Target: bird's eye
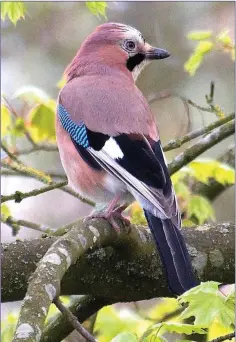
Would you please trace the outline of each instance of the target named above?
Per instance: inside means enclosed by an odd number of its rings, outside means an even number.
[[[136,47],[136,45],[134,41],[129,40],[125,42],[125,48],[129,51],[131,51],[135,49]]]

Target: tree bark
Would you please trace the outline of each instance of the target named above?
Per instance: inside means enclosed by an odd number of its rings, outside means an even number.
[[[137,301],[157,297],[170,296],[159,257],[151,237],[150,231],[144,227],[131,226],[127,233],[127,228],[122,228],[120,234],[116,234],[105,220],[92,220],[89,227],[93,226],[100,234],[107,234],[113,237],[109,246],[97,248],[88,252],[69,268],[62,281],[60,295],[87,294],[105,298],[115,301]],[[189,249],[193,266],[198,276],[201,281],[215,280],[224,283],[234,283],[234,223],[222,223],[183,229],[183,234]],[[23,299],[27,289],[29,278],[35,270],[38,262],[44,255],[48,249],[58,238],[53,236],[26,241],[18,241],[8,244],[3,244],[2,249],[2,302],[14,301]],[[73,228],[85,226],[85,236],[88,226],[79,221],[73,224]]]

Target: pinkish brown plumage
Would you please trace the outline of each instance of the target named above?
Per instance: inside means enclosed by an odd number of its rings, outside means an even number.
[[[99,26],[84,42],[65,72],[67,83],[61,91],[58,100],[58,113],[56,127],[58,144],[61,160],[70,184],[76,191],[98,203],[110,204],[105,212],[98,215],[109,219],[116,228],[117,223],[113,218],[119,214],[118,206],[130,203],[134,198],[139,201],[143,208],[150,228],[164,264],[170,288],[176,293],[181,293],[195,284],[187,250],[180,231],[181,222],[174,191],[171,182],[163,154],[153,115],[145,98],[135,84],[135,80],[146,65],[153,59],[163,59],[170,55],[164,50],[153,47],[146,43],[140,32],[130,26],[114,23],[108,23]]]

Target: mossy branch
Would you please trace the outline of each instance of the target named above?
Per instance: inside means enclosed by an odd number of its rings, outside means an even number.
[[[129,230],[122,226],[120,234],[116,233],[106,220],[93,220],[86,224],[81,221],[76,222],[71,225],[71,230],[61,238],[51,237],[3,245],[2,282],[2,301],[20,300],[25,294],[29,278],[31,277],[26,297],[23,304],[18,327],[27,323],[31,328],[30,339],[26,341],[33,341],[36,333],[41,335],[46,314],[50,304],[57,295],[72,294],[87,294],[106,298],[112,302],[119,301],[133,301],[170,295],[160,261],[149,231],[143,227],[131,226]],[[198,275],[201,280],[215,280],[227,283],[232,283],[234,278],[234,224],[220,224],[211,226],[207,225],[183,230],[184,237],[187,242],[193,265]],[[35,272],[36,263],[41,259],[38,266]],[[20,341],[19,334],[14,341]],[[68,269],[70,263],[74,264]],[[42,255],[47,252],[42,259]],[[30,311],[26,309],[30,307]]]
[[[235,130],[235,120],[231,120],[231,121],[215,129],[200,140],[192,146],[187,148],[187,149],[171,161],[168,165],[169,171],[171,175],[180,170],[181,168],[189,163],[203,153],[223,140],[230,136],[234,134]]]
[[[163,150],[166,152],[180,147],[184,144],[191,141],[192,140],[205,134],[208,134],[214,129],[221,126],[226,123],[234,119],[235,115],[235,113],[233,113],[229,115],[222,119],[220,119],[212,123],[205,127],[197,129],[189,133],[184,136],[171,141],[165,145],[164,144]]]

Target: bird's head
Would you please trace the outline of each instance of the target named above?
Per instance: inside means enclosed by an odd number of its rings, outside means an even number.
[[[158,48],[152,46],[146,42],[142,34],[134,28],[130,26],[118,23],[108,23],[98,26],[88,37],[83,43],[74,60],[71,64],[68,69],[73,66],[73,62],[77,60],[82,62],[82,58],[86,60],[86,65],[94,63],[98,64],[99,62],[105,65],[115,67],[119,67],[132,73],[134,79],[136,80],[142,70],[150,61],[167,58],[171,55],[165,50]]]

